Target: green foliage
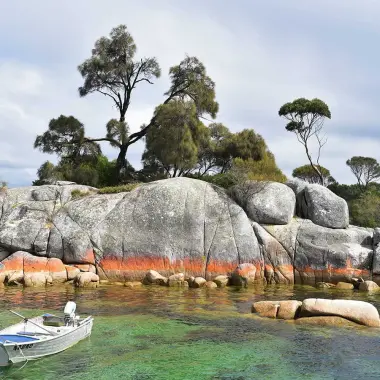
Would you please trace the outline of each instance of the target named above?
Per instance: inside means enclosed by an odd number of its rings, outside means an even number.
[[[160,68],[157,62],[156,58],[145,58],[138,60],[134,59],[137,48],[132,36],[128,31],[126,25],[120,25],[112,29],[109,37],[102,37],[96,41],[91,56],[80,65],[78,69],[84,80],[84,84],[79,89],[80,96],[85,96],[94,92],[98,92],[112,99],[118,110],[120,115],[120,121],[124,121],[125,114],[130,103],[131,93],[138,83],[144,82],[149,83],[155,78],[159,77],[161,73]]]
[[[226,126],[221,123],[212,123],[207,127],[209,137],[201,142],[198,152],[198,161],[197,166],[198,174],[202,176],[209,172],[218,172],[225,173],[230,167],[232,158],[230,150],[233,143],[233,135]]]
[[[34,144],[34,148],[37,148],[43,152],[51,154],[55,153],[60,157],[62,157],[75,163],[85,157],[93,158],[102,153],[99,145],[85,138],[85,130],[83,125],[79,120],[72,116],[67,116],[61,115],[56,119],[52,119],[49,123],[48,130],[41,135],[37,136]]]
[[[101,194],[109,194],[125,192],[129,192],[142,185],[141,183],[130,183],[123,185],[110,187],[106,187],[99,189],[98,193]]]
[[[169,73],[171,81],[170,89],[164,94],[168,96],[167,102],[171,99],[184,99],[194,101],[198,115],[208,114],[213,118],[215,118],[219,108],[218,104],[215,100],[215,83],[207,75],[205,66],[195,57],[186,56],[184,60],[178,65],[170,68]]]
[[[264,154],[261,160],[255,160],[251,158],[245,160],[238,158],[234,159],[232,168],[231,173],[235,178],[236,184],[244,182],[247,180],[262,181],[272,181],[284,183],[287,179],[285,175],[282,172],[277,166],[273,155],[269,152]]]
[[[294,169],[292,175],[293,177],[298,178],[305,181],[309,183],[312,183],[321,184],[321,180],[319,176],[315,171],[311,165],[305,165]],[[315,165],[319,168],[318,169],[322,174],[325,180],[325,185],[328,186],[336,182],[334,178],[331,175],[329,170],[319,165]]]
[[[47,161],[37,170],[38,179],[33,182],[34,187],[50,183],[53,183],[58,180],[72,181],[81,184],[96,187],[102,187],[117,184],[116,165],[115,161],[109,161],[107,157],[100,155],[89,160],[88,157],[82,157],[82,161],[78,161],[74,163],[70,160],[62,158],[56,166]]]
[[[325,118],[331,119],[331,113],[326,103],[319,99],[314,99],[310,100],[303,98],[299,98],[282,106],[279,111],[279,115],[287,120],[286,130],[295,133],[299,142],[304,146],[306,154],[311,166],[320,179],[321,185],[326,185],[324,175],[319,169],[319,162],[321,150],[327,141],[324,137],[320,135]],[[316,138],[318,146],[317,159],[313,159],[310,151],[309,142],[312,137]]]
[[[4,191],[6,190],[8,185],[6,181],[0,180],[0,191]]]
[[[232,174],[231,172],[227,172],[225,173],[220,173],[213,175],[208,175],[208,174],[200,176],[196,174],[186,174],[186,177],[197,179],[216,185],[223,188],[227,189],[236,184],[236,179]]]
[[[380,193],[372,191],[366,191],[357,199],[353,201],[350,206],[351,221],[352,223],[360,226],[374,228],[380,226]]]
[[[49,161],[45,161],[40,167],[37,171],[38,180],[33,181],[32,185],[34,186],[38,186],[54,182],[57,180],[62,180],[64,179],[61,174],[57,170],[55,165]]]
[[[159,77],[161,73],[156,58],[145,58],[138,60],[134,59],[137,48],[131,35],[125,25],[121,25],[111,30],[110,37],[102,37],[96,41],[91,57],[82,63],[78,68],[84,80],[84,84],[79,89],[80,97],[96,92],[101,93],[112,100],[119,112],[119,122],[113,119],[107,125],[107,133],[105,138],[86,139],[86,141],[108,141],[112,146],[120,148],[117,160],[117,170],[119,174],[119,180],[126,176],[128,169],[126,157],[128,147],[132,144],[145,137],[151,129],[160,127],[161,117],[157,111],[162,111],[162,106],[157,108],[149,123],[144,125],[139,131],[129,135],[127,126],[124,122],[130,104],[133,91],[139,83],[143,82],[153,84],[152,80]],[[168,98],[162,103],[165,105],[174,101],[191,101],[195,106],[197,115],[208,114],[214,118],[218,110],[218,104],[215,100],[215,84],[207,74],[205,67],[196,57],[187,56],[179,64],[170,68],[169,73],[171,84],[169,90],[164,94]],[[183,131],[182,136],[176,136],[179,140],[184,142],[185,149],[181,144],[183,162],[184,158],[192,156],[195,150],[190,147],[190,136],[187,131]],[[155,160],[156,153],[152,153],[149,158],[150,162]],[[160,132],[167,132],[164,128]]]
[[[129,127],[127,123],[125,122],[121,122],[115,119],[112,119],[107,123],[106,128],[107,132],[106,137],[109,141],[112,147],[121,147],[119,146],[124,145],[128,142],[129,134]]]
[[[208,136],[206,127],[200,122],[197,116],[195,104],[192,102],[184,102],[180,100],[174,100],[166,104],[159,106],[156,111],[157,115],[156,122],[156,127],[150,129],[146,136],[146,148],[143,157],[144,165],[149,166],[155,165],[164,169],[167,174],[172,177],[179,176],[192,169],[197,164],[198,148],[201,144]]]
[[[350,168],[352,172],[355,176],[357,180],[359,185],[367,187],[370,182],[379,178],[380,178],[380,166],[376,159],[369,157],[355,156],[345,162]]]
[[[312,124],[316,123],[326,117],[331,119],[331,113],[326,103],[321,100],[316,98],[311,100],[303,98],[298,98],[292,102],[288,102],[281,107],[279,111],[279,116],[284,117],[289,120],[286,129],[289,131],[300,131],[304,129],[309,129]]]

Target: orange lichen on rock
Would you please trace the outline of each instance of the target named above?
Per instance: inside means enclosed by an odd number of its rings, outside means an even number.
[[[95,264],[95,257],[93,249],[88,249],[90,250],[87,250],[82,260],[87,263],[91,264]]]
[[[150,256],[146,256],[137,256],[127,257],[109,256],[100,260],[98,266],[101,277],[116,278],[126,280],[142,279],[147,271],[151,269],[158,271],[164,275],[167,276],[174,273],[183,272],[187,275],[204,275],[204,262],[200,259],[191,259],[187,258],[182,260],[174,260],[170,261],[168,257]]]

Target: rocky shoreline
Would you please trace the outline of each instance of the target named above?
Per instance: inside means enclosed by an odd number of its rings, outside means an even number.
[[[294,180],[285,184],[270,182],[261,183],[253,182],[234,188],[230,193],[206,182],[187,178],[175,178],[144,184],[128,193],[98,194],[97,189],[72,183],[60,182],[56,184],[7,190],[0,193],[0,284],[18,283],[30,286],[37,282],[54,283],[74,282],[79,286],[100,281],[119,282],[142,282],[148,270],[155,270],[166,278],[182,272],[186,279],[201,277],[207,282],[213,281],[220,276],[226,276],[246,287],[252,284],[306,284],[350,282],[353,277],[380,283],[380,247],[380,230],[363,228],[348,225],[348,210],[346,202],[324,187]]]

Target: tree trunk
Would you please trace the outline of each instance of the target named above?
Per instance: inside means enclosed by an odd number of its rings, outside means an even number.
[[[118,155],[116,163],[116,167],[118,179],[119,182],[121,182],[123,176],[123,172],[126,168],[126,157],[128,146],[126,145],[122,145],[121,147],[120,145],[120,150]]]

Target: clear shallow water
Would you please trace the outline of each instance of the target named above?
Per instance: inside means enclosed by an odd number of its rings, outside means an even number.
[[[0,371],[0,378],[17,380],[52,379],[132,379],[136,380],[165,379],[221,379],[225,380],[272,379],[380,379],[380,331],[376,329],[360,328],[334,328],[297,326],[291,323],[258,318],[250,313],[252,301],[266,299],[303,299],[308,297],[339,298],[349,298],[370,301],[380,308],[380,296],[332,290],[321,291],[308,287],[274,287],[247,289],[194,289],[182,290],[157,287],[138,289],[106,286],[93,290],[75,290],[70,286],[61,288],[35,289],[7,288],[0,291],[0,329],[18,320],[6,310],[14,309],[30,317],[46,311],[53,312],[61,311],[67,300],[75,300],[80,314],[91,314],[96,317],[91,337],[62,353],[28,363],[24,368],[16,366]]]

